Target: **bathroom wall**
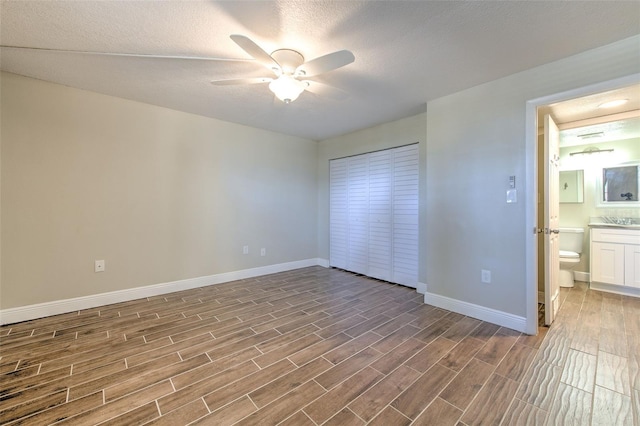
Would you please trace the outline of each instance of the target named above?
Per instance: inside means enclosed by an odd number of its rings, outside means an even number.
[[[576,271],[589,272],[589,230],[588,225],[590,217],[605,216],[640,217],[640,208],[596,208],[596,194],[597,178],[600,174],[603,167],[640,159],[640,138],[630,139],[597,144],[598,149],[615,149],[610,153],[580,155],[570,156],[570,153],[581,151],[594,144],[566,147],[560,149],[560,162],[562,170],[584,170],[584,203],[560,203],[560,227],[581,227],[585,228],[583,251],[580,264],[575,268]]]

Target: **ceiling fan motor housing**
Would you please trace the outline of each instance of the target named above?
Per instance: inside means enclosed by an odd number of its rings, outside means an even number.
[[[271,53],[271,57],[280,65],[284,74],[288,74],[292,75],[300,65],[304,64],[304,59],[303,55],[298,52],[294,50],[288,49],[278,49]]]

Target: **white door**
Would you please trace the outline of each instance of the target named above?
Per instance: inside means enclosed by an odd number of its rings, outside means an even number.
[[[347,175],[347,158],[330,160],[330,198],[329,202],[330,206],[330,251],[329,262],[331,266],[343,269],[347,269],[348,249],[348,198]]]
[[[358,273],[368,275],[369,243],[369,181],[368,156],[363,155],[348,158],[347,180],[348,198],[348,256],[346,269]]]
[[[544,121],[544,137],[545,141],[544,160],[545,186],[544,190],[546,203],[544,214],[546,267],[545,268],[545,324],[550,325],[554,320],[559,307],[559,223],[559,129],[550,116],[546,115]]]
[[[392,237],[391,217],[392,213],[392,153],[389,149],[369,154],[369,266],[368,275],[382,280],[391,281]]]
[[[419,208],[418,203],[419,167],[418,144],[393,149],[393,170],[393,251],[393,281],[413,288],[417,288],[418,266],[418,224]]]
[[[417,287],[418,264],[418,197],[419,167],[418,144],[406,146],[330,161],[330,228],[329,232],[330,242],[329,265],[411,287]]]

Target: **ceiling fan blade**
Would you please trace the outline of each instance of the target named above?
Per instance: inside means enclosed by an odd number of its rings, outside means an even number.
[[[336,100],[344,100],[348,98],[349,94],[341,89],[325,84],[314,81],[308,80],[302,81],[307,84],[306,90],[310,92],[318,95]]]
[[[275,59],[250,39],[246,36],[233,34],[229,37],[247,53],[255,59],[259,63],[278,74],[281,72],[281,66]]]
[[[72,50],[63,49],[45,48],[22,46],[0,45],[0,48],[18,49],[27,50],[47,52],[66,53],[89,55],[121,57],[129,57],[155,59],[171,59],[190,60],[213,61],[242,62],[253,61],[250,59],[220,58],[183,55],[171,55],[149,54],[124,53],[102,52],[94,51]]]
[[[267,77],[258,77],[256,78],[246,78],[234,79],[216,80],[212,80],[210,84],[222,86],[227,85],[240,85],[251,84],[268,83],[274,79]]]
[[[354,62],[355,58],[352,52],[345,50],[334,52],[311,60],[299,66],[296,70],[295,75],[310,77],[339,68]]]

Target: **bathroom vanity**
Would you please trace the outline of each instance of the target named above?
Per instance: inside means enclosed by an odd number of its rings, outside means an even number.
[[[590,265],[590,274],[591,288],[593,289],[640,297],[640,223],[636,224],[634,219],[624,221],[606,220],[594,221],[592,218],[590,237],[591,260]]]

